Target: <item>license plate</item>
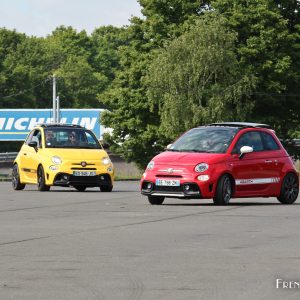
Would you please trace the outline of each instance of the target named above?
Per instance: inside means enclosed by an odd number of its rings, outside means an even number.
[[[73,171],[73,176],[96,176],[96,172],[94,171]]]
[[[159,186],[180,186],[180,180],[172,180],[160,179],[156,179],[156,185]]]

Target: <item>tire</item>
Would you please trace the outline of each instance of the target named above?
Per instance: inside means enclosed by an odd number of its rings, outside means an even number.
[[[38,190],[41,191],[49,191],[50,187],[51,186],[46,185],[45,181],[45,177],[44,170],[42,166],[39,166],[37,170],[37,178]]]
[[[12,172],[12,186],[14,190],[23,190],[25,188],[25,184],[22,184],[20,181],[20,176],[18,166],[16,163],[13,167]]]
[[[151,205],[161,205],[164,201],[165,197],[161,196],[148,196],[148,200]]]
[[[232,192],[232,184],[231,180],[229,176],[225,174],[219,180],[216,188],[215,195],[213,199],[215,205],[227,205],[229,202],[231,198]]]
[[[77,191],[82,192],[86,190],[86,186],[83,186],[77,185],[73,187],[77,190]]]
[[[101,192],[111,192],[113,188],[113,186],[103,186],[105,185],[101,186],[100,187]]]
[[[277,199],[283,204],[291,204],[295,202],[298,196],[299,192],[299,181],[298,177],[294,174],[292,173],[288,173],[284,178],[282,184],[279,197]]]

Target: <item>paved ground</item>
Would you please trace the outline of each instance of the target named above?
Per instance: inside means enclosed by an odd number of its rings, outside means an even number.
[[[36,191],[36,186],[30,186],[23,191],[16,192],[11,189],[10,183],[2,182],[0,188],[0,300],[21,299],[31,300],[88,299],[126,300],[151,299],[186,299],[300,299],[300,288],[288,289],[276,289],[276,279],[300,282],[300,198],[294,205],[288,206],[281,205],[275,198],[267,199],[234,200],[228,207],[214,207],[211,201],[187,201],[172,199],[167,200],[163,206],[149,206],[145,198],[138,193],[138,182],[117,182],[113,193],[101,193],[94,189],[82,193],[69,189],[57,188],[43,193]]]

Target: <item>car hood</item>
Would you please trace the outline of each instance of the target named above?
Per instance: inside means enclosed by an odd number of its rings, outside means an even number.
[[[62,159],[66,161],[69,160],[90,161],[94,160],[98,160],[104,157],[108,157],[108,155],[105,150],[95,149],[70,149],[52,148],[48,148],[47,150],[46,148],[44,155],[49,156],[58,156]]]
[[[154,158],[153,160],[157,166],[158,164],[163,165],[193,165],[204,162],[209,164],[213,164],[222,162],[226,159],[226,154],[222,153],[212,153],[180,152],[176,152],[166,151],[162,153],[161,153],[155,157]]]

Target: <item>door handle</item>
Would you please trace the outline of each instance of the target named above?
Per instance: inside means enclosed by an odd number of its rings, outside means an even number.
[[[24,156],[27,156],[27,153],[23,153]]]
[[[265,160],[265,163],[272,163],[272,160]]]

